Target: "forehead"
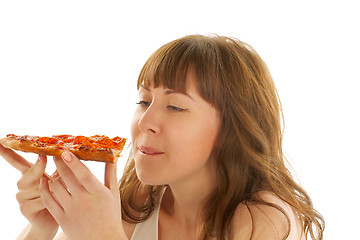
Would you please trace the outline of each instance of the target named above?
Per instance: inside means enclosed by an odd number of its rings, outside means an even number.
[[[175,84],[169,84],[169,81],[159,81],[155,82],[154,80],[148,80],[143,82],[138,85],[138,88],[142,87],[143,88],[149,91],[156,88],[162,88],[166,90],[170,90],[170,92],[181,93],[188,95],[187,94],[189,93],[198,94],[197,82],[196,75],[193,70],[189,70],[184,79]]]
[[[185,93],[189,91],[192,91],[197,88],[197,79],[195,71],[191,68],[184,70],[179,70],[175,73],[167,72],[158,73],[154,74],[149,74],[149,77],[141,80],[143,81],[138,81],[138,87],[144,87],[145,89],[156,88],[160,87],[172,90],[175,92]]]

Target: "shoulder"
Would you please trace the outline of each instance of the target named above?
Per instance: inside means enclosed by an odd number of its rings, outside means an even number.
[[[265,239],[274,240],[283,239],[287,236],[287,240],[300,240],[304,239],[301,233],[302,231],[301,223],[294,212],[288,204],[273,193],[268,191],[263,191],[258,194],[260,200],[262,200],[271,204],[269,205],[257,202],[244,204],[245,203],[239,204],[233,216],[230,234],[230,239],[235,240],[250,239]],[[286,235],[289,231],[289,236]]]

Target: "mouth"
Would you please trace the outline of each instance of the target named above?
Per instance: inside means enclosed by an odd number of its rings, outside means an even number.
[[[152,147],[139,146],[138,148],[141,153],[145,155],[157,155],[164,154],[164,152]]]

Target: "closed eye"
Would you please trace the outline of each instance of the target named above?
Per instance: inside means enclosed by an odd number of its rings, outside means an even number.
[[[147,108],[149,106],[150,106],[151,103],[146,101],[142,101],[144,100],[137,102],[136,104],[142,107]]]
[[[175,112],[182,112],[187,110],[185,109],[171,105],[170,105],[166,107],[168,108],[168,109]]]
[[[182,108],[172,105],[168,105],[167,107],[170,111],[175,112],[183,112],[188,110],[183,108]],[[143,108],[148,108],[151,104],[151,102],[146,101],[142,100],[136,103],[136,104]]]

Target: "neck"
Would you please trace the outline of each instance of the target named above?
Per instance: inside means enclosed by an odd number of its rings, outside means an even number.
[[[164,196],[161,207],[166,214],[180,224],[184,226],[201,226],[198,221],[201,221],[201,213],[207,201],[209,196],[216,187],[216,173],[207,171],[203,173],[198,173],[183,181],[170,184],[165,193],[164,192]]]

